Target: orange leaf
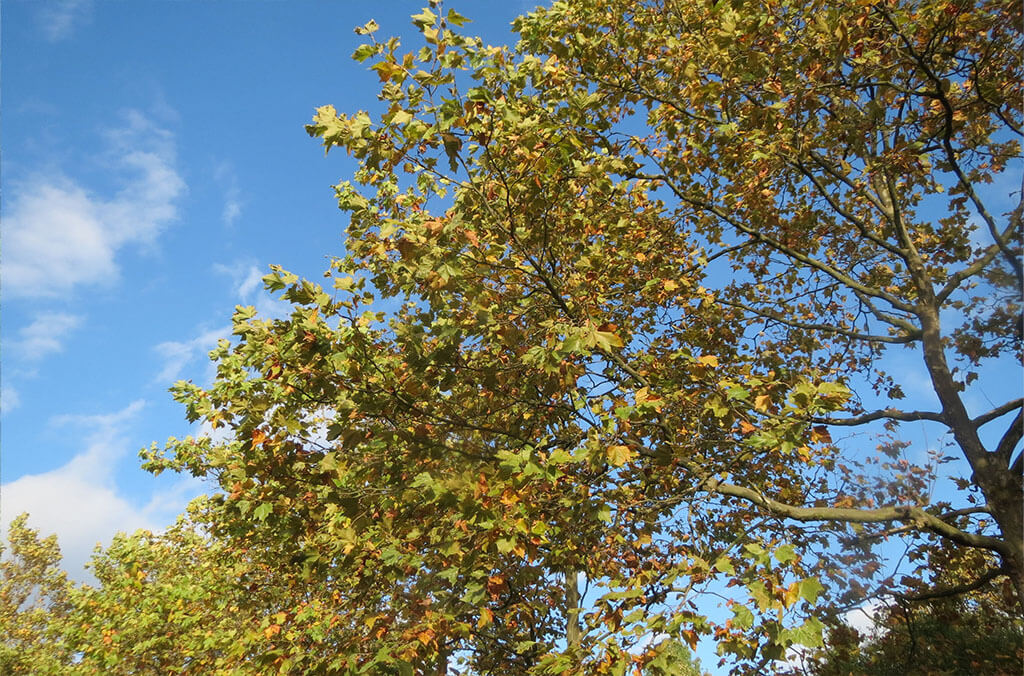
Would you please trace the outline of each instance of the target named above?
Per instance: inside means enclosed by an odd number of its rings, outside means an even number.
[[[692,650],[696,650],[697,646],[698,638],[696,633],[692,630],[685,630],[681,632],[683,637],[687,642]]]
[[[816,442],[819,441],[827,443],[831,443],[832,441],[828,428],[822,425],[819,425],[812,428],[810,435],[811,440]]]

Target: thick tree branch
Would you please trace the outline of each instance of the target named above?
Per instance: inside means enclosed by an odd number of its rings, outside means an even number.
[[[1022,397],[995,408],[988,412],[982,414],[970,422],[977,428],[996,419],[1006,415],[1015,409],[1019,409],[1024,407],[1024,397]]]
[[[912,522],[923,528],[962,545],[990,550],[1001,554],[1009,551],[1007,544],[1000,538],[965,532],[918,507],[906,506],[894,506],[872,509],[841,508],[835,507],[802,507],[783,503],[767,497],[761,493],[746,487],[711,481],[705,485],[710,492],[738,498],[762,508],[775,515],[800,521],[828,521],[848,523],[861,523]]]
[[[937,516],[945,521],[958,516],[964,516],[972,514],[987,514],[991,515],[991,509],[986,505],[977,507],[954,510]],[[902,526],[863,536],[860,540],[873,540],[880,539],[909,532],[916,530],[915,526],[910,525],[908,526]]]
[[[1024,410],[1018,412],[1013,421],[1007,429],[1000,440],[994,452],[997,458],[1003,466],[1008,466],[1012,457],[1014,450],[1024,434]]]

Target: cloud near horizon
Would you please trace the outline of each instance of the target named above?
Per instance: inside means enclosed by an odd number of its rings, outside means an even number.
[[[0,531],[5,539],[10,522],[21,513],[29,512],[29,525],[43,536],[56,533],[64,558],[63,567],[74,580],[83,581],[90,577],[85,568],[97,544],[107,545],[117,531],[132,532],[140,528],[155,530],[170,525],[188,497],[199,492],[197,482],[190,479],[182,480],[170,489],[157,493],[144,505],[135,504],[119,492],[114,479],[114,472],[119,461],[130,455],[130,440],[126,431],[145,403],[139,400],[112,414],[89,416],[58,416],[50,425],[75,428],[84,432],[85,448],[64,465],[47,472],[23,476],[0,486]]]
[[[127,245],[150,246],[162,230],[178,216],[177,202],[187,188],[177,169],[174,136],[138,111],[128,111],[121,126],[107,131],[105,135],[111,170],[120,177],[120,188],[111,198],[97,195],[77,180],[66,175],[48,176],[38,174],[26,179],[12,181],[10,207],[5,216],[3,264],[1,271],[6,297],[57,298],[65,296],[79,286],[109,283],[117,279],[119,272],[116,257]]]

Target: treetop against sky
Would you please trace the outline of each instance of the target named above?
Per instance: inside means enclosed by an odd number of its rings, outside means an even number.
[[[853,606],[891,601],[933,617],[984,612],[1018,628],[1022,598],[1020,8],[1004,3],[552,3],[515,19],[516,45],[493,12],[479,26],[439,3],[413,14],[400,39],[389,15],[336,27],[317,14],[315,24],[281,16],[260,4],[242,31],[216,31],[239,11],[200,6],[186,28],[170,4],[115,15],[152,60],[151,107],[123,106],[90,137],[77,109],[47,101],[27,60],[15,72],[16,127],[76,110],[74,119],[23,137],[13,158],[5,207],[5,432],[13,419],[15,448],[61,437],[67,464],[32,471],[44,457],[5,453],[4,519],[27,507],[45,523],[76,516],[122,528],[168,522],[186,495],[209,492],[166,534],[117,538],[95,564],[101,587],[72,590],[53,645],[83,655],[83,664],[172,664],[180,669],[272,668],[284,672],[658,673],[712,650],[736,670],[756,673],[801,649],[850,650],[826,630]],[[111,5],[13,5],[22,23],[50,45],[53,64]],[[171,389],[187,420],[140,455],[157,480],[132,493],[122,450],[163,404],[146,393],[184,375]],[[328,151],[327,162],[296,156],[302,137],[278,139],[277,117],[315,97],[308,133]],[[183,53],[172,27],[211,62],[238,42],[234,57],[211,72],[154,57]],[[141,78],[106,42],[91,45],[92,67],[113,67],[134,89]],[[80,610],[141,605],[140,621],[121,626],[115,616],[80,625]],[[54,413],[41,391],[88,398],[91,409]],[[180,656],[159,646],[169,612],[183,618],[168,629],[187,648]],[[329,182],[344,214],[317,211]],[[167,337],[196,316],[194,335]]]
[[[351,29],[373,17],[395,34],[415,32],[408,18],[422,2],[396,2],[373,8],[359,3],[170,3],[32,2],[15,0],[3,6],[3,364],[2,441],[3,524],[27,509],[35,527],[58,534],[74,577],[95,546],[118,530],[165,526],[202,487],[193,482],[153,477],[139,470],[136,451],[152,441],[191,431],[165,390],[179,377],[204,382],[212,375],[205,354],[230,333],[231,307],[252,302],[265,313],[284,312],[263,291],[260,279],[274,262],[315,277],[342,248],[343,220],[331,200],[331,186],[356,167],[340,155],[325,160],[301,129],[316,107],[332,100],[359,109],[376,109],[377,75],[348,57],[362,40]],[[508,42],[515,3],[480,6],[472,26],[496,42]]]

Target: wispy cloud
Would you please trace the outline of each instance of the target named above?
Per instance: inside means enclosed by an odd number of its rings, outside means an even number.
[[[262,279],[267,273],[263,271],[255,264],[242,262],[228,265],[220,263],[214,264],[212,271],[230,277],[234,286],[234,291],[238,298],[243,301],[251,300],[256,291],[262,288]]]
[[[38,10],[37,19],[46,39],[51,42],[56,42],[66,39],[73,33],[75,28],[89,17],[92,9],[92,0],[52,0],[45,3],[37,3]]]
[[[237,189],[229,190],[225,198],[225,203],[222,216],[225,225],[232,226],[241,214],[241,204],[237,197]]]
[[[80,285],[109,283],[118,277],[116,255],[127,245],[150,245],[166,225],[177,217],[177,201],[187,187],[177,170],[173,135],[136,111],[128,111],[121,126],[106,133],[111,170],[121,175],[121,188],[111,198],[94,194],[78,181],[66,176],[39,175],[12,184],[10,206],[5,221],[3,266],[0,270],[8,297],[61,297]]]
[[[167,383],[177,380],[187,365],[200,355],[208,353],[215,347],[219,339],[229,337],[231,333],[231,327],[227,326],[203,332],[190,340],[182,341],[166,341],[155,346],[155,350],[163,361],[163,367],[154,380],[163,383]]]
[[[222,220],[225,226],[232,227],[241,215],[243,206],[240,190],[236,173],[232,165],[226,162],[217,165],[214,170],[214,178],[224,189],[224,204],[222,212]]]
[[[20,404],[20,396],[17,390],[13,387],[5,384],[0,389],[0,414],[6,414],[18,407]]]
[[[20,329],[15,340],[10,343],[8,347],[16,354],[23,359],[30,360],[37,360],[51,353],[62,351],[64,337],[81,324],[81,317],[61,312],[45,312],[37,315],[31,324]]]
[[[11,519],[24,512],[30,513],[30,525],[45,535],[56,533],[64,555],[64,567],[76,580],[86,578],[84,567],[97,543],[107,543],[115,532],[144,528],[155,529],[167,525],[191,497],[200,491],[195,481],[184,481],[156,494],[144,504],[136,504],[119,492],[114,479],[114,472],[119,460],[130,454],[132,448],[127,432],[144,403],[138,400],[118,412],[93,416],[71,415],[54,418],[50,425],[73,428],[83,433],[85,448],[65,465],[48,472],[23,476],[0,487],[1,532],[5,534]]]
[[[233,290],[238,300],[243,303],[252,304],[260,316],[266,318],[283,318],[290,314],[292,307],[288,302],[275,297],[264,291],[263,278],[269,271],[249,262],[244,261],[231,264],[214,264],[213,271],[227,276],[232,279]]]

